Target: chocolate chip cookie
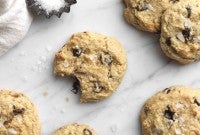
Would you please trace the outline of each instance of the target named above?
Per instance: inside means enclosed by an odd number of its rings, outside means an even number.
[[[160,92],[159,92],[148,100],[146,102],[143,107],[141,111],[141,118],[142,134],[145,135],[199,135],[200,133],[200,91],[199,89],[195,89],[184,86],[173,86],[171,87],[166,89]]]
[[[102,35],[97,33],[87,32],[78,33],[73,35],[70,39],[68,43],[64,45],[62,49],[57,53],[55,57],[54,68],[55,73],[60,76],[74,76],[77,78],[77,82],[74,85],[75,89],[81,91],[81,95],[80,100],[82,102],[91,102],[98,101],[104,99],[112,94],[116,90],[120,83],[122,79],[127,68],[127,61],[126,54],[124,49],[121,45],[116,39]]]
[[[168,57],[177,61],[182,64],[187,64],[196,61],[200,59],[200,20],[200,2],[195,0],[191,0],[186,2],[181,2],[169,8],[164,14],[162,18],[162,22],[161,37],[160,41],[161,47],[163,51]]]
[[[67,125],[60,128],[53,134],[55,135],[97,135],[97,133],[91,128],[87,125],[81,125],[74,123],[76,124]]]
[[[40,124],[38,114],[32,102],[25,96],[23,94],[12,91],[4,90],[0,90],[0,135],[40,135]]]
[[[161,17],[164,11],[169,7],[170,7],[175,4],[179,3],[179,1],[184,1],[182,0],[124,0],[126,7],[124,11],[124,15],[127,22],[131,24],[137,28],[141,30],[156,33],[160,32],[161,22]]]

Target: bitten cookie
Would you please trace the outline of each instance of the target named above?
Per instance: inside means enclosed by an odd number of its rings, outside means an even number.
[[[200,1],[191,0],[186,2],[182,2],[168,9],[164,14],[162,18],[162,26],[160,43],[163,51],[168,57],[177,61],[182,64],[187,64],[196,61],[200,59]]]
[[[168,88],[158,93],[146,101],[141,111],[141,118],[142,134],[145,135],[199,135],[200,133],[200,90],[195,89],[183,86],[174,86],[169,88]]]
[[[80,102],[87,102],[98,101],[103,99],[111,95],[118,87],[127,68],[127,61],[126,54],[124,49],[121,45],[116,39],[99,34],[90,32],[84,32],[75,34],[71,37],[69,41],[56,55],[54,65],[54,70],[57,75],[64,76],[74,76],[79,80],[75,85],[75,89],[80,89],[81,93]]]
[[[55,135],[97,135],[97,133],[91,128],[87,125],[81,125],[74,123],[76,124],[67,125],[60,128],[53,134]]]
[[[137,28],[141,30],[146,31],[157,33],[161,31],[160,30],[161,17],[164,11],[169,7],[177,3],[179,3],[179,1],[184,1],[182,0],[124,0],[126,7],[124,11],[124,15],[127,22],[131,24]]]
[[[27,97],[20,93],[17,93],[12,91],[4,90],[0,90],[0,135],[40,135],[40,124],[38,114],[33,104]]]

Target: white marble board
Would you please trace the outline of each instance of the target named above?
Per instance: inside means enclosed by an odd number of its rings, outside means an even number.
[[[78,3],[72,7],[70,14],[65,14],[59,19],[55,17],[47,20],[42,17],[35,18],[28,34],[23,41],[5,55],[0,58],[0,87],[18,90],[23,92],[31,98],[38,108],[42,126],[42,135],[51,135],[54,130],[63,125],[69,123],[78,122],[91,125],[101,135],[140,135],[139,113],[142,106],[145,101],[156,92],[172,85],[181,84],[192,86],[197,88],[200,87],[200,63],[196,63],[184,66],[178,64],[166,58],[161,51],[159,45],[159,35],[152,34],[139,31],[129,25],[124,21],[123,14],[123,10],[124,6],[122,0],[78,0]],[[107,99],[101,102],[93,104],[79,104],[78,95],[73,94],[70,90],[72,86],[73,80],[69,79],[65,79],[54,76],[52,69],[52,65],[55,54],[63,45],[74,32],[91,31],[98,32],[118,38],[127,51],[128,59],[128,70],[117,92]],[[67,97],[70,101],[65,101]],[[44,96],[47,91],[48,95]]]

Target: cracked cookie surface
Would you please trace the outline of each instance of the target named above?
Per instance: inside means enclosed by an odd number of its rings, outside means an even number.
[[[97,134],[92,128],[87,125],[80,124],[74,123],[75,124],[67,125],[66,125],[58,129],[54,134],[55,135],[97,135]]]
[[[177,3],[179,3],[179,1],[184,1],[182,0],[124,0],[126,7],[124,11],[124,15],[127,22],[132,25],[141,30],[156,33],[160,32],[160,29],[161,17],[164,11],[169,7]]]
[[[127,61],[126,54],[124,49],[121,45],[116,39],[102,35],[97,33],[87,32],[78,33],[73,35],[70,39],[68,43],[56,54],[54,65],[54,71],[57,75],[64,76],[75,76],[79,82],[80,86],[75,86],[76,88],[80,88],[81,93],[80,102],[93,102],[98,101],[104,99],[112,94],[116,90],[120,83],[122,79],[127,68]]]
[[[198,1],[192,0],[185,2],[181,2],[168,9],[164,14],[162,18],[162,22],[161,37],[160,41],[161,47],[164,53],[170,58],[177,61],[182,64],[187,64],[195,61],[200,60],[200,20],[200,2]]]
[[[23,94],[12,91],[6,90],[0,90],[0,135],[40,135],[40,124],[38,114],[32,102],[25,96]]]
[[[171,87],[166,89],[160,92],[159,92],[149,99],[147,100],[142,109],[141,112],[140,119],[141,117],[142,134],[145,135],[199,135],[200,133],[200,91],[199,89],[195,89],[184,86],[173,86]]]

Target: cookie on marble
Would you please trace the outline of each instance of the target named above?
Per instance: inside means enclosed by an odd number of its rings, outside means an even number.
[[[162,18],[162,22],[161,37],[160,41],[161,47],[164,53],[170,58],[177,61],[182,64],[187,64],[196,61],[200,60],[200,20],[200,1],[191,0],[190,1],[182,2],[168,9],[164,14]]]
[[[0,135],[40,135],[40,128],[41,128],[37,111],[35,107],[31,101],[25,96],[23,94],[12,91],[6,90],[0,90]]]
[[[70,39],[56,55],[54,65],[54,71],[57,75],[62,76],[75,76],[78,81],[74,85],[75,89],[79,89],[81,92],[80,102],[93,102],[101,100],[106,98],[110,96],[116,90],[120,83],[122,79],[127,68],[127,60],[125,50],[118,41],[114,38],[108,37],[97,33],[87,32],[78,33],[73,35]]]
[[[169,7],[177,3],[179,3],[179,1],[184,1],[182,0],[124,0],[126,7],[124,11],[124,15],[127,22],[132,25],[141,30],[151,32],[156,33],[160,32],[161,22],[161,17],[164,11]]]
[[[184,86],[173,86],[171,87],[166,89],[160,92],[159,92],[149,99],[146,102],[143,107],[141,111],[141,118],[142,134],[145,135],[199,135],[200,133],[200,90]]]
[[[76,124],[66,125],[58,129],[54,134],[55,135],[97,135],[97,134],[92,128],[87,125],[83,125],[82,123],[82,125],[75,123]]]

